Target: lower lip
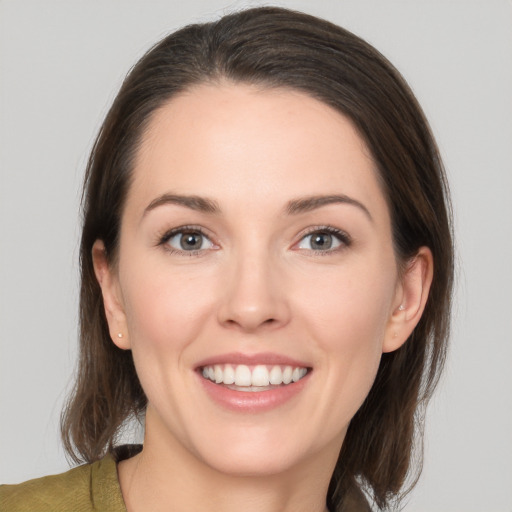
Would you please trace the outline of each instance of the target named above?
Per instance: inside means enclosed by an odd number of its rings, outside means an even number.
[[[263,391],[239,391],[231,389],[222,385],[215,384],[198,373],[198,377],[207,393],[213,401],[227,409],[239,412],[255,413],[268,411],[276,408],[288,402],[303,390],[309,379],[311,372],[310,370],[304,377],[297,382]]]

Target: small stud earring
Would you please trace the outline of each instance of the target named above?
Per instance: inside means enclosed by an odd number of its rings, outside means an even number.
[[[123,338],[123,335],[120,331],[117,335],[118,338]]]
[[[399,311],[404,311],[405,309],[404,305],[402,303],[398,308]]]

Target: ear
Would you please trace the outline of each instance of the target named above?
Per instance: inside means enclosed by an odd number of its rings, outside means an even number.
[[[382,352],[391,352],[399,348],[409,337],[418,323],[423,313],[428,297],[433,276],[433,257],[431,251],[428,247],[421,247],[415,257],[410,260],[397,290],[394,304],[382,348]]]
[[[94,269],[97,280],[101,288],[106,317],[108,324],[111,338],[115,345],[122,349],[126,350],[131,348],[127,328],[126,318],[120,289],[117,275],[108,262],[105,247],[102,240],[96,240],[92,249],[92,256]]]

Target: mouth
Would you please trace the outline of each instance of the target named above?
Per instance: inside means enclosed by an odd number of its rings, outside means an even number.
[[[281,365],[276,364],[272,365],[258,364],[254,365],[236,364],[215,364],[200,367],[199,371],[203,378],[215,384],[231,390],[246,392],[259,392],[272,390],[289,386],[300,381],[312,370],[304,366]]]
[[[313,367],[303,361],[291,358],[285,355],[268,352],[264,353],[251,354],[234,352],[215,356],[199,362],[195,369],[197,377],[203,389],[212,402],[232,412],[254,414],[273,410],[287,404],[297,404],[298,397],[303,396],[304,390],[311,387]]]

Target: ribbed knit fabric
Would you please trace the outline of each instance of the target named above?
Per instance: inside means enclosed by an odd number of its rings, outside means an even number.
[[[122,496],[118,480],[116,463],[113,457],[109,454],[99,461],[77,467],[61,474],[43,477],[15,485],[0,485],[0,512],[127,512]]]

